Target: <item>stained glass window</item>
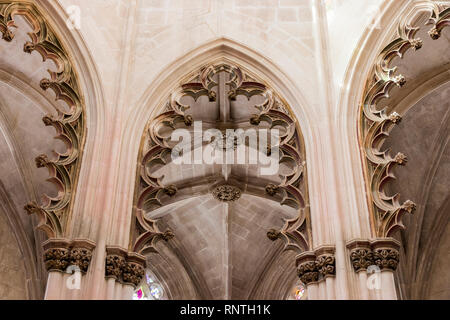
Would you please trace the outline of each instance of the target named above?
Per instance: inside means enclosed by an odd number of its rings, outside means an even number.
[[[298,281],[293,288],[290,293],[288,300],[307,300],[307,293],[306,289],[303,284],[299,281]]]
[[[146,270],[146,274],[144,280],[138,288],[134,293],[133,300],[164,300],[164,291],[162,287],[158,282],[153,274],[148,270]]]
[[[303,287],[299,287],[295,289],[295,293],[294,296],[296,300],[302,300],[303,297],[305,293],[305,289]]]

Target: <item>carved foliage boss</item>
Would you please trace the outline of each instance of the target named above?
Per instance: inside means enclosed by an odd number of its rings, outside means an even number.
[[[202,96],[207,96],[210,102],[217,101],[217,94],[213,89],[219,85],[215,80],[219,73],[226,73],[230,79],[226,82],[228,88],[227,97],[231,101],[236,100],[238,96],[245,96],[249,100],[255,96],[263,97],[263,102],[255,106],[255,112],[248,121],[249,125],[257,127],[263,124],[270,129],[278,127],[283,127],[278,147],[280,151],[280,163],[289,163],[294,167],[289,174],[280,176],[282,182],[278,185],[269,184],[265,189],[266,195],[280,201],[282,205],[287,205],[298,209],[299,214],[296,218],[286,221],[282,230],[270,230],[268,235],[272,240],[283,239],[286,244],[285,248],[300,251],[309,249],[311,240],[309,224],[307,200],[307,189],[304,177],[306,167],[301,133],[292,113],[279,96],[265,84],[238,66],[226,63],[218,63],[205,66],[191,76],[172,92],[163,110],[148,123],[143,148],[143,154],[139,162],[139,182],[137,188],[136,218],[138,235],[134,243],[135,251],[141,253],[154,247],[154,240],[163,238],[167,235],[172,236],[170,232],[165,234],[157,229],[156,222],[147,218],[144,214],[153,207],[163,206],[164,199],[175,196],[179,190],[176,186],[169,186],[162,184],[163,177],[154,177],[149,169],[155,165],[167,165],[173,150],[168,138],[171,135],[166,132],[181,128],[189,129],[194,123],[194,118],[185,112],[192,107],[181,102],[182,97],[191,97],[196,101]],[[213,196],[222,201],[234,201],[239,199],[240,193],[236,187],[223,185],[213,189]],[[267,154],[270,154],[272,147],[268,147]]]

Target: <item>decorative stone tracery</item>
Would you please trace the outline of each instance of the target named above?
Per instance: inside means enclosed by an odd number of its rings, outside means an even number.
[[[185,112],[192,107],[181,102],[182,97],[192,97],[196,101],[202,96],[207,96],[210,102],[214,102],[218,97],[213,89],[219,85],[213,78],[223,71],[229,75],[227,98],[233,101],[242,95],[249,99],[255,96],[260,96],[264,98],[264,102],[255,106],[256,112],[248,121],[249,125],[256,126],[264,124],[271,129],[279,126],[284,128],[284,132],[277,147],[280,151],[280,163],[291,162],[296,167],[286,176],[282,176],[282,183],[278,185],[268,185],[260,196],[273,198],[281,203],[298,209],[299,215],[295,218],[287,221],[282,229],[276,232],[276,236],[270,236],[272,240],[283,239],[285,243],[285,249],[300,252],[310,249],[311,239],[309,220],[309,208],[307,204],[307,187],[304,177],[306,166],[301,134],[293,115],[284,101],[265,84],[238,66],[227,63],[218,63],[205,66],[197,73],[191,76],[172,92],[163,110],[149,122],[143,144],[143,153],[139,160],[137,191],[136,220],[133,245],[135,251],[142,253],[147,251],[154,252],[154,241],[167,238],[157,227],[157,222],[146,217],[146,211],[151,207],[160,207],[165,205],[164,200],[168,186],[163,185],[161,177],[152,176],[147,168],[157,164],[166,165],[170,162],[167,158],[172,154],[173,149],[167,136],[160,133],[161,128],[171,131],[180,128],[189,129],[194,123],[195,118]],[[226,184],[212,185],[212,193],[215,198],[221,201],[235,201],[239,199],[242,193],[237,186]],[[218,142],[220,149],[228,145],[235,149],[239,141],[230,140],[226,136]],[[180,191],[178,186],[171,186],[172,193],[168,196],[176,197]],[[266,152],[270,156],[272,149],[272,145]],[[172,235],[170,231],[165,232]]]
[[[49,71],[49,78],[41,79],[40,86],[43,90],[52,89],[56,95],[56,99],[64,102],[69,106],[68,111],[58,110],[57,116],[47,116],[42,119],[46,126],[53,126],[57,134],[56,138],[64,142],[67,148],[64,153],[54,152],[54,157],[50,158],[46,155],[41,155],[36,158],[36,164],[38,168],[46,167],[50,175],[50,180],[57,188],[59,194],[55,197],[44,196],[42,204],[32,203],[25,206],[25,210],[30,214],[37,214],[40,220],[38,227],[46,233],[48,238],[64,238],[67,234],[67,223],[73,203],[80,166],[81,155],[85,137],[84,112],[84,104],[76,72],[70,55],[60,40],[59,36],[48,22],[34,3],[8,0],[0,0],[0,31],[3,39],[9,42],[14,39],[14,31],[17,27],[14,21],[15,16],[23,16],[32,27],[33,31],[29,33],[30,40],[24,44],[23,50],[30,54],[34,51],[39,52],[44,61],[51,59],[57,67],[56,71]]]
[[[394,178],[393,167],[406,165],[408,160],[406,155],[398,153],[394,156],[381,149],[392,128],[401,121],[401,115],[395,112],[387,114],[387,107],[381,110],[377,108],[378,101],[383,98],[388,98],[392,88],[396,86],[402,88],[406,83],[407,79],[402,74],[396,74],[397,68],[390,65],[394,58],[398,57],[402,58],[409,49],[418,50],[422,48],[423,41],[415,37],[420,28],[415,28],[403,23],[399,28],[397,38],[387,45],[378,57],[367,84],[363,102],[361,107],[362,115],[360,130],[365,154],[370,191],[371,207],[373,214],[373,225],[375,237],[386,238],[393,236],[396,230],[405,228],[401,220],[404,213],[413,213],[417,206],[410,199],[401,204],[399,202],[399,195],[390,196],[385,193],[386,182]],[[429,3],[431,16],[427,24],[433,26],[428,33],[434,41],[440,38],[442,29],[450,24],[450,8],[444,9],[439,3]]]

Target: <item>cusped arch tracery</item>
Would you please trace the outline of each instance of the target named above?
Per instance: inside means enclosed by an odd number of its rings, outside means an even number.
[[[446,163],[448,152],[448,95],[450,64],[449,46],[450,38],[446,26],[450,26],[450,1],[426,2],[411,7],[407,19],[403,19],[393,40],[381,51],[369,76],[364,93],[359,124],[361,144],[366,165],[366,177],[374,238],[395,238],[401,241],[396,249],[397,261],[401,260],[396,275],[400,298],[427,298],[431,280],[439,277],[439,281],[446,282],[440,275],[430,273],[432,267],[448,258],[436,256],[438,249],[446,246],[442,240],[448,219],[448,213],[445,209],[448,196],[448,171]],[[408,164],[407,168],[399,168]]]
[[[408,161],[408,156],[401,152],[397,152],[394,156],[386,147],[386,142],[392,129],[401,122],[403,110],[395,104],[388,106],[383,104],[385,99],[391,98],[391,93],[398,88],[403,88],[408,80],[404,75],[398,73],[398,67],[392,62],[398,58],[403,59],[406,53],[411,50],[416,51],[422,49],[423,40],[417,37],[417,33],[424,28],[410,25],[406,22],[402,22],[398,29],[398,33],[395,39],[384,48],[378,57],[369,77],[361,106],[360,131],[360,139],[363,146],[369,195],[371,203],[373,235],[378,238],[393,237],[397,231],[404,228],[402,218],[405,213],[411,213],[415,211],[416,205],[413,201],[407,200],[401,203],[399,194],[389,195],[387,191],[388,182],[395,178],[393,171],[396,166],[404,166]],[[449,26],[450,18],[450,9],[436,3],[431,3],[427,12],[431,12],[431,16],[426,22],[429,37],[435,41],[439,39],[445,26]],[[420,19],[416,17],[416,21],[423,22],[423,11]]]
[[[199,210],[203,205],[213,212],[222,204],[237,210],[237,215],[244,214],[238,206],[256,198],[260,204],[266,203],[267,211],[281,204],[279,220],[285,222],[265,230],[264,234],[271,240],[284,239],[285,244],[282,250],[293,250],[299,253],[311,249],[311,238],[306,173],[305,151],[302,136],[296,120],[286,102],[263,81],[243,68],[232,63],[219,61],[205,66],[181,80],[180,85],[172,91],[167,101],[159,107],[159,112],[148,122],[142,141],[138,164],[138,177],[135,194],[135,224],[132,228],[132,251],[144,254],[156,252],[156,242],[163,239],[167,241],[177,236],[176,230],[160,229],[157,224],[167,226],[166,216],[174,215],[187,204],[192,205]],[[279,150],[279,171],[268,176],[261,175],[259,164],[195,163],[194,155],[198,149],[211,148],[212,152],[218,151],[225,159],[227,152],[236,151],[241,145],[245,145],[247,154],[252,151],[248,146],[250,140],[227,136],[227,130],[267,129],[278,128],[280,132],[279,144],[273,146],[269,144],[264,152],[266,157]],[[171,141],[171,134],[177,129],[186,130],[193,138],[189,143],[189,154],[180,153],[178,142]],[[203,130],[216,129],[219,135],[208,141],[194,137],[198,120],[202,121]],[[192,164],[176,163],[171,155],[175,153],[192,159]],[[203,228],[201,220],[192,228]],[[230,225],[235,226],[235,221],[229,220]]]
[[[29,38],[23,45],[23,51],[30,54],[36,51],[40,54],[44,62],[51,61],[56,68],[48,70],[49,76],[41,80],[39,85],[42,90],[52,89],[55,95],[56,101],[61,102],[61,108],[56,108],[56,113],[43,117],[44,125],[53,127],[56,132],[56,139],[62,142],[65,147],[63,151],[53,151],[51,155],[41,155],[36,158],[36,167],[41,168],[47,168],[50,176],[48,181],[55,185],[57,192],[55,196],[44,195],[41,203],[32,202],[24,207],[29,214],[37,214],[40,220],[38,228],[44,231],[48,238],[63,238],[68,235],[67,224],[73,203],[80,166],[81,155],[85,138],[85,124],[84,103],[76,71],[70,54],[62,43],[58,34],[34,3],[8,0],[1,0],[0,5],[0,30],[3,40],[12,44],[18,31],[17,17],[23,18],[32,29],[28,34]]]

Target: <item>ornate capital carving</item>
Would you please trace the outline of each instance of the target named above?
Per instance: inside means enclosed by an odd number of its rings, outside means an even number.
[[[125,262],[127,254],[127,250],[117,247],[107,247],[106,250],[107,253],[105,267],[105,278],[113,278],[117,281],[120,281],[122,278],[122,272]]]
[[[302,282],[306,285],[316,282],[321,281],[331,276],[335,276],[336,272],[335,265],[335,256],[334,254],[335,250],[335,246],[322,246],[317,248],[314,252],[311,251],[305,252],[297,256],[296,262],[297,268],[297,274]]]
[[[373,252],[373,256],[374,262],[381,270],[391,270],[395,271],[397,269],[399,261],[399,254],[400,244],[397,240],[390,238],[392,239],[380,239],[374,240],[371,244]]]
[[[373,255],[371,246],[369,240],[361,240],[357,239],[347,243],[347,247],[350,251],[350,259],[355,272],[366,270],[369,266],[373,265]]]
[[[312,283],[318,282],[319,278],[319,272],[317,267],[316,258],[314,252],[304,252],[298,256],[296,261],[297,269],[297,274],[300,279],[303,283],[303,284],[308,285]]]
[[[23,45],[23,50],[27,53],[37,52],[42,56],[43,61],[52,60],[57,67],[57,70],[48,70],[49,76],[39,82],[42,90],[52,89],[57,99],[65,102],[69,107],[67,111],[58,110],[54,117],[54,121],[48,124],[44,118],[45,123],[54,127],[56,131],[56,138],[65,142],[65,150],[61,152],[54,152],[52,159],[43,154],[36,159],[37,167],[48,167],[51,176],[48,180],[55,184],[58,191],[58,197],[44,196],[44,200],[41,205],[33,203],[26,207],[27,212],[38,215],[39,221],[38,228],[45,232],[50,239],[60,239],[66,237],[66,224],[70,214],[79,172],[81,155],[85,137],[84,112],[84,103],[78,77],[73,63],[73,59],[49,21],[36,4],[32,1],[1,0],[0,5],[0,30],[3,39],[9,42],[13,40],[15,36],[13,32],[19,26],[15,22],[16,16],[21,16],[31,27],[32,31],[28,33],[29,39]],[[71,253],[75,256],[73,260],[82,265],[86,263],[88,252],[82,250]],[[48,252],[48,264],[57,265],[56,251],[54,249],[52,254]]]
[[[107,253],[105,267],[105,277],[114,279],[118,282],[129,285],[138,286],[145,274],[146,260],[144,256],[133,252],[128,252],[124,249],[119,247],[107,247],[106,251]]]
[[[402,20],[400,24],[394,39],[384,47],[376,59],[375,64],[367,79],[367,83],[362,104],[362,116],[360,120],[360,127],[367,168],[368,192],[371,202],[371,210],[373,217],[375,236],[381,238],[391,237],[398,229],[405,229],[401,219],[405,213],[413,213],[416,206],[410,199],[403,204],[399,203],[399,194],[391,195],[387,194],[387,182],[394,177],[393,169],[397,166],[403,166],[407,164],[408,158],[400,152],[394,156],[385,149],[384,143],[393,127],[399,123],[401,119],[400,115],[394,112],[390,115],[386,114],[389,108],[379,103],[382,98],[388,98],[392,89],[396,86],[400,88],[406,84],[406,78],[402,75],[397,73],[397,66],[392,62],[396,57],[403,58],[406,52],[411,49],[416,51],[422,48],[425,44],[422,40],[415,36],[424,26],[413,27],[407,20]],[[430,1],[426,6],[431,15],[426,25],[430,25],[428,33],[432,39],[436,40],[441,37],[443,29],[450,25],[450,7]],[[365,255],[364,251],[354,253],[355,264],[358,259],[357,255]]]
[[[315,251],[317,268],[322,278],[326,278],[330,276],[336,276],[335,261],[335,246],[320,246]]]
[[[65,271],[69,265],[69,250],[64,248],[49,248],[51,249],[47,249],[44,253],[44,263],[47,271],[50,272],[56,271],[65,272]]]
[[[109,255],[106,257],[105,272],[105,277],[108,278],[113,278],[117,280],[121,280],[123,266],[125,263],[125,259],[123,256],[115,255]]]
[[[362,271],[363,270],[367,270],[368,267],[374,264],[373,261],[373,254],[371,249],[363,248],[358,248],[353,250],[352,251],[350,255],[350,256],[353,267],[356,272]]]
[[[146,258],[138,254],[134,253],[129,253],[126,261],[123,267],[123,272],[122,276],[124,284],[131,284],[135,286],[139,285],[143,278],[145,274]]]
[[[66,239],[50,239],[43,244],[44,253],[43,257],[45,266],[48,272],[58,271],[59,272],[66,272],[67,268],[71,266],[77,266],[82,273],[86,273],[88,270],[92,256],[92,253],[95,247],[95,243],[89,240],[79,239],[71,241]]]
[[[348,243],[347,247],[350,251],[350,259],[355,272],[365,271],[371,266],[376,266],[380,268],[380,270],[389,270],[396,271],[399,261],[399,253],[400,243],[394,239],[390,238],[385,239],[379,239],[371,241],[367,240],[353,240]]]

